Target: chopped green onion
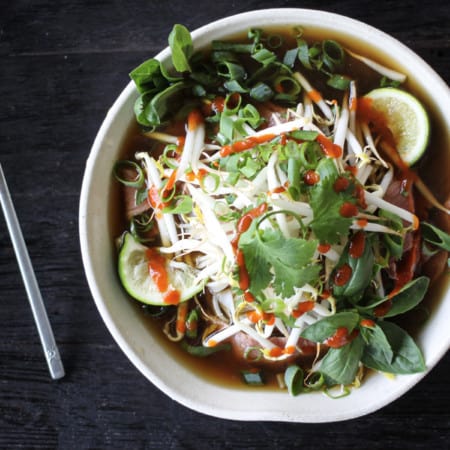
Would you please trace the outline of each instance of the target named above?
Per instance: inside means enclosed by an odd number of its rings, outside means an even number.
[[[347,90],[350,84],[351,80],[349,77],[343,75],[335,74],[328,79],[327,84],[331,87],[335,88],[335,89],[344,91]]]
[[[212,193],[216,192],[220,185],[220,176],[215,173],[208,172],[207,174],[200,178],[200,185],[203,190],[204,191],[208,193]]]
[[[178,164],[175,158],[168,156],[172,153],[176,153],[177,151],[177,145],[173,144],[169,144],[165,146],[163,153],[160,158],[162,163],[171,169],[176,169],[178,165]]]
[[[325,380],[325,379],[322,373],[318,372],[311,372],[306,378],[304,382],[305,386],[309,389],[314,390],[318,390],[322,388],[324,384]]]
[[[184,340],[179,343],[184,351],[194,356],[201,357],[206,357],[218,352],[223,351],[229,351],[231,348],[231,344],[227,343],[217,345],[213,347],[205,347],[201,345],[197,346],[191,345]]]
[[[295,158],[288,158],[288,174],[289,186],[288,190],[290,194],[294,200],[298,200],[300,196],[300,179],[301,181],[300,172],[300,161]]]
[[[274,86],[277,91],[294,96],[300,93],[301,87],[299,83],[292,77],[284,75],[282,75],[274,79]]]
[[[146,186],[145,185],[141,188],[136,190],[135,201],[136,205],[140,205],[142,202],[147,200],[148,196],[148,191]]]
[[[242,96],[238,93],[231,93],[226,96],[224,103],[224,111],[225,113],[230,115],[237,114],[240,109],[242,101]]]
[[[298,48],[294,48],[287,51],[286,52],[283,59],[283,64],[290,68],[294,67],[296,61],[298,56],[299,51]]]
[[[244,381],[247,385],[256,386],[260,386],[265,384],[262,372],[258,369],[250,369],[248,370],[243,370],[241,371],[241,375]]]
[[[320,158],[320,145],[315,141],[308,141],[301,144],[300,149],[300,160],[303,166],[307,169],[314,169],[316,168]]]
[[[310,60],[310,56],[309,49],[308,45],[306,41],[302,39],[298,39],[297,44],[297,48],[298,46],[297,52],[299,60],[304,67],[311,70],[312,66]]]
[[[334,399],[339,399],[348,396],[351,392],[349,388],[346,386],[341,385],[340,389],[340,393],[334,393],[332,387],[325,387],[324,392],[329,398]],[[336,390],[336,388],[333,389]]]
[[[165,182],[159,193],[160,195],[161,200],[163,203],[167,203],[171,201],[175,196],[176,193],[176,189],[174,185],[170,190],[167,190],[165,187],[167,183],[167,180],[165,180]]]
[[[197,309],[192,309],[189,314],[186,320],[186,336],[189,338],[195,338],[197,337],[198,329],[198,318],[199,318],[198,314]]]
[[[239,110],[239,117],[255,129],[261,125],[264,120],[263,117],[262,119],[258,110],[255,106],[251,104],[248,104]]]
[[[273,97],[274,93],[270,87],[266,84],[262,82],[258,82],[250,91],[250,96],[254,99],[260,102],[264,102],[269,100]]]
[[[226,90],[232,93],[246,93],[248,92],[248,88],[244,85],[242,81],[234,79],[233,80],[229,80],[224,83],[223,85]]]
[[[246,347],[246,348],[244,352],[244,359],[250,362],[256,362],[262,359],[263,355],[262,349],[259,347],[253,346]]]
[[[268,47],[275,49],[279,48],[283,45],[284,41],[283,37],[282,36],[277,34],[273,34],[273,35],[268,36],[266,40]]]
[[[421,229],[424,239],[428,242],[447,251],[450,251],[450,235],[431,224],[426,222],[422,222]]]
[[[218,75],[225,78],[233,80],[243,80],[246,76],[246,72],[242,66],[228,61],[223,61],[218,65],[217,70]]]
[[[143,186],[145,180],[145,176],[142,169],[136,162],[127,160],[120,160],[115,163],[113,169],[113,173],[116,179],[120,182],[126,186],[130,187],[139,188]],[[129,179],[124,177],[130,172],[134,172],[134,178]],[[122,171],[125,174],[121,175]]]
[[[276,55],[272,52],[264,48],[263,48],[252,54],[253,58],[264,66],[266,66],[273,62],[277,59]]]
[[[234,122],[232,118],[228,115],[226,114],[221,114],[220,120],[219,131],[220,135],[224,138],[222,141],[223,143],[227,143],[232,141],[234,137]]]
[[[212,49],[215,51],[229,51],[239,53],[251,53],[253,50],[254,46],[251,44],[242,44],[215,40],[217,41],[212,41]]]
[[[186,195],[179,195],[174,197],[173,196],[173,200],[170,205],[167,206],[162,209],[162,213],[179,214],[187,214],[193,211],[193,202],[191,197]]]
[[[322,43],[323,61],[326,66],[333,72],[338,68],[342,66],[344,61],[345,55],[344,51],[341,45],[337,42],[333,40],[324,40]]]
[[[304,389],[304,375],[303,371],[299,366],[295,365],[290,365],[286,370],[284,374],[284,380],[287,387],[288,391],[292,396],[296,396],[300,394]]]
[[[317,131],[307,130],[296,130],[289,133],[289,136],[293,138],[294,139],[302,141],[315,141],[319,133]]]

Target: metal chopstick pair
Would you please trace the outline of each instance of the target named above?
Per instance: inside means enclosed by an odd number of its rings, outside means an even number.
[[[6,221],[22,277],[28,297],[48,366],[51,377],[56,380],[62,378],[65,374],[64,369],[47,314],[39,288],[32,265],[17,217],[1,164],[0,165],[0,201]]]

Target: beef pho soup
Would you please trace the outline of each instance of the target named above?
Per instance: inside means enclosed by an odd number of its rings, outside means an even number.
[[[246,35],[213,42],[209,48],[194,51],[189,30],[176,24],[169,37],[173,60],[170,66],[150,58],[130,73],[140,94],[135,106],[136,121],[131,127],[115,169],[111,222],[117,241],[118,276],[131,301],[148,316],[148,325],[158,332],[167,352],[210,381],[244,387],[248,385],[285,389],[291,394],[336,388],[343,394],[360,385],[371,370],[403,375],[426,370],[423,353],[413,339],[439,291],[444,288],[449,246],[448,176],[449,158],[444,126],[428,107],[426,96],[407,78],[398,63],[368,52],[346,38],[301,26],[278,29],[250,29]]]

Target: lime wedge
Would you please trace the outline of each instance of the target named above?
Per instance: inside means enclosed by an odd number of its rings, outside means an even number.
[[[149,268],[149,262],[147,254],[147,248],[136,240],[128,231],[124,236],[118,259],[118,267],[119,277],[123,286],[130,296],[137,300],[147,304],[162,306],[169,304],[165,301],[167,292],[161,292],[158,288],[150,275]],[[175,266],[169,263],[170,259],[167,257],[167,263],[165,268],[167,272],[169,281],[169,289],[178,291],[180,294],[180,303],[191,298],[196,294],[203,290],[205,281],[199,282],[196,278],[196,270],[191,266],[184,263],[179,263]]]
[[[405,163],[410,166],[418,161],[425,151],[428,143],[430,129],[428,115],[421,103],[412,95],[402,90],[394,88],[379,88],[370,92],[365,96],[372,99],[372,107],[376,110],[382,112],[386,119],[387,124],[394,136],[399,154]]]

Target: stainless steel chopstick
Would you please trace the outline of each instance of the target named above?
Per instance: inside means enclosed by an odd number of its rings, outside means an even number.
[[[10,194],[3,171],[0,163],[0,200],[3,211],[22,277],[28,297],[48,366],[51,377],[56,380],[62,378],[65,374],[64,369],[47,314],[39,288],[32,265]]]

